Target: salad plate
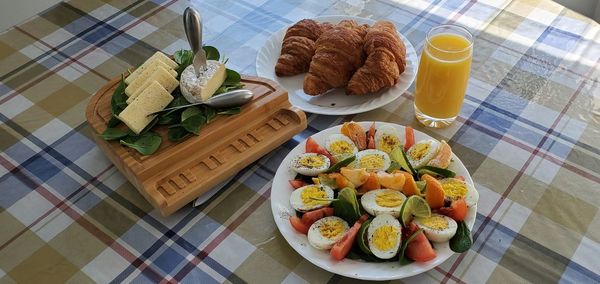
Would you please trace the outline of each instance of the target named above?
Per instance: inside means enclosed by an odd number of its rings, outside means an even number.
[[[436,253],[436,258],[426,262],[417,262],[401,265],[399,261],[379,262],[367,262],[361,259],[354,259],[346,258],[340,261],[334,259],[327,250],[319,250],[312,247],[306,235],[296,231],[290,222],[290,217],[296,215],[295,210],[290,203],[290,197],[294,189],[288,181],[296,179],[296,172],[292,168],[294,159],[305,152],[306,141],[303,141],[288,153],[277,170],[273,181],[271,193],[271,206],[275,222],[282,235],[293,249],[306,259],[315,265],[330,272],[352,278],[366,280],[387,280],[400,279],[416,275],[427,271],[441,264],[455,253],[450,248],[449,242],[435,243],[433,247]],[[473,181],[468,171],[458,157],[452,152],[452,161],[447,169],[453,171],[458,176],[463,176],[465,182],[473,185]],[[311,137],[320,145],[325,145],[328,137],[333,134],[340,134],[342,125],[338,125],[316,133]],[[477,203],[469,207],[464,222],[471,230],[474,224],[477,210]],[[399,133],[405,134],[405,127],[397,124],[382,122],[375,122],[377,130],[382,126],[396,128]],[[414,130],[414,141],[419,142],[420,140],[434,139],[427,134]],[[368,129],[373,122],[357,122],[364,129]]]
[[[280,77],[276,76],[274,68],[280,55],[282,42],[288,26],[271,35],[257,54],[256,65],[256,71],[258,76],[272,79],[288,91],[289,100],[292,105],[306,112],[328,115],[346,115],[366,112],[383,106],[393,101],[399,97],[408,89],[415,79],[418,65],[418,58],[414,47],[406,37],[398,33],[406,48],[406,67],[397,84],[388,89],[377,93],[359,96],[347,96],[343,89],[335,89],[323,95],[317,96],[309,96],[303,92],[303,81],[306,73],[288,77]],[[374,25],[375,20],[364,18],[348,16],[333,15],[317,17],[312,20],[319,22],[325,22],[338,23],[343,20],[353,20],[360,24]]]

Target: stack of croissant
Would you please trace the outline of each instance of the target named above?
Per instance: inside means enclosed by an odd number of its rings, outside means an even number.
[[[405,68],[406,53],[404,44],[399,37],[394,24],[388,21],[378,21],[372,26],[358,24],[352,20],[343,20],[339,24],[319,23],[309,19],[304,19],[291,26],[287,31],[283,40],[281,54],[275,67],[276,76],[291,76],[308,72],[304,79],[303,89],[306,94],[314,96],[323,94],[334,88],[345,88],[348,95],[363,95],[377,92],[395,85],[398,81]]]

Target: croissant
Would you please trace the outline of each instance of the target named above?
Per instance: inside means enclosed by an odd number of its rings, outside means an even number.
[[[363,66],[356,71],[350,80],[347,87],[346,92],[351,95],[363,95],[369,93],[373,93],[392,86],[396,84],[405,69],[406,52],[404,44],[398,35],[394,24],[388,21],[379,21],[367,30],[365,37],[364,48],[367,58]]]
[[[356,70],[362,65],[364,60],[363,43],[363,38],[367,32],[365,26],[359,26],[356,22],[349,20],[344,20],[337,25],[326,31],[320,36],[316,42],[316,49],[309,68],[308,74],[305,76],[303,88],[305,93],[313,96],[322,94],[333,88],[344,87],[348,82]]]
[[[312,58],[315,52],[315,42],[321,34],[323,29],[321,25],[313,20],[305,19],[296,23],[287,30],[283,40],[281,53],[279,58],[275,67],[275,72],[277,76],[291,76],[307,72]]]

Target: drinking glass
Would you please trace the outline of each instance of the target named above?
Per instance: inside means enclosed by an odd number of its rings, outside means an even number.
[[[467,29],[456,25],[447,24],[431,28],[426,37],[426,41],[421,54],[416,82],[415,103],[415,117],[423,124],[429,127],[439,128],[448,126],[454,121],[460,112],[466,89],[471,67],[473,48],[473,37]]]

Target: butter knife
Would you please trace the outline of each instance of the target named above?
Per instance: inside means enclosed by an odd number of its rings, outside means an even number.
[[[184,27],[187,39],[194,54],[193,67],[196,74],[200,74],[200,72],[206,70],[207,60],[206,55],[202,47],[202,20],[199,12],[191,7],[185,9],[183,17]]]

